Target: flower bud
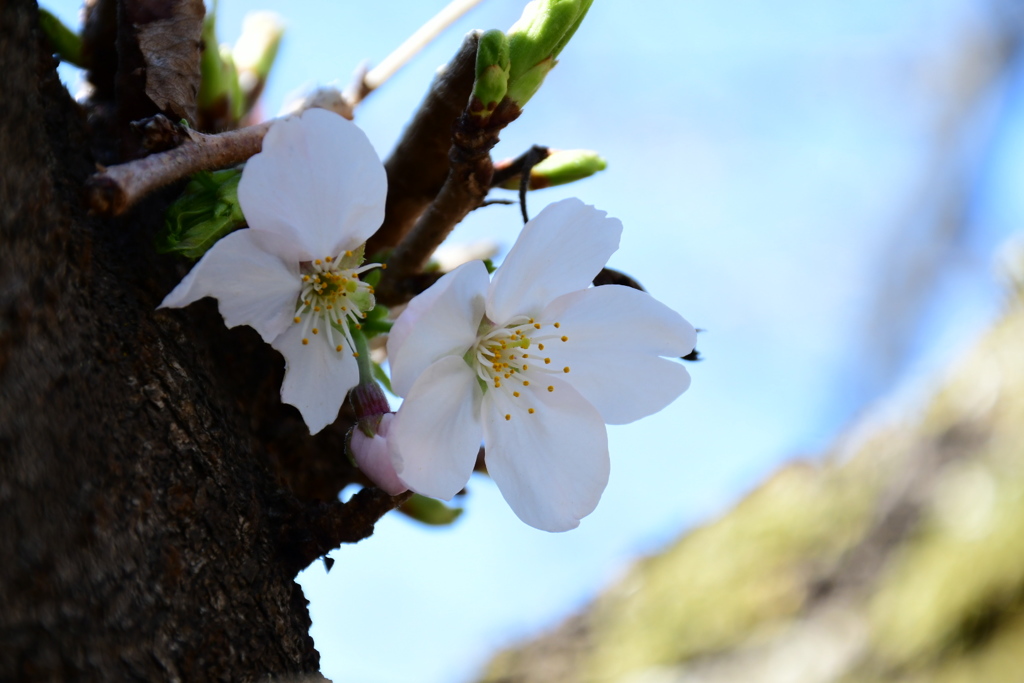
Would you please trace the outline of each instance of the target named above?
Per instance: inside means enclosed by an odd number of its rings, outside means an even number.
[[[510,63],[507,97],[521,108],[539,88],[548,72],[555,66],[557,57],[579,26],[590,7],[592,0],[534,0],[525,7],[522,17],[508,31]]]
[[[607,163],[597,152],[590,150],[558,150],[552,152],[550,156],[531,168],[528,189],[533,190],[566,184],[586,178],[606,168]],[[519,188],[520,177],[516,176],[501,184],[501,188],[515,190]]]
[[[227,169],[221,171],[200,173],[193,177],[183,193],[168,210],[165,219],[164,233],[157,240],[157,249],[164,253],[177,253],[191,259],[198,259],[221,238],[246,223],[238,201],[237,191],[241,169]]]
[[[361,419],[351,433],[349,444],[349,451],[360,470],[380,489],[393,496],[408,490],[408,486],[398,477],[392,464],[387,443],[387,436],[394,413],[389,413]]]

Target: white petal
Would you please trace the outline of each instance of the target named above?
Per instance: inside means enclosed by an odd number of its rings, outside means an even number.
[[[392,388],[398,396],[406,396],[419,376],[431,365],[444,356],[453,355],[461,358],[475,341],[484,310],[484,297],[489,280],[487,270],[481,261],[474,261],[465,264],[445,275],[426,291],[413,299],[399,317],[389,335],[387,347],[392,373]]]
[[[302,325],[292,324],[289,329],[272,343],[273,347],[283,354],[287,364],[281,391],[282,401],[296,407],[300,412],[311,433],[315,434],[337,419],[338,413],[348,391],[358,383],[359,377],[358,366],[347,345],[339,352],[329,346],[322,334],[314,336],[307,331],[309,342],[306,346],[302,344]]]
[[[292,322],[301,288],[298,264],[285,262],[278,256],[267,251],[252,231],[243,229],[232,233],[218,241],[200,260],[180,283],[165,298],[159,307],[183,307],[206,296],[218,298],[218,306],[227,326],[250,325],[269,343],[283,332]]]
[[[577,527],[580,519],[594,510],[608,481],[610,467],[606,432],[600,414],[568,384],[552,378],[541,386],[530,386],[519,399],[508,397],[504,392],[488,391],[484,398],[483,412],[487,469],[511,508],[522,521],[536,528],[548,531],[564,531]],[[534,415],[527,412],[529,407],[536,409]],[[549,385],[554,387],[553,393],[546,390]]]
[[[339,115],[322,109],[309,109],[300,116],[287,118],[274,124],[264,138],[261,151],[246,163],[238,189],[240,206],[251,229],[275,233],[286,240],[291,250],[288,255],[300,261],[337,255],[342,250],[355,249],[374,233],[383,221],[386,186],[385,171],[370,142],[359,128]]]
[[[567,347],[558,357],[558,364],[572,369],[564,378],[597,409],[606,424],[625,424],[658,412],[679,397],[690,385],[690,375],[682,363],[656,356],[634,353],[611,353],[601,350],[588,351],[580,348]]]
[[[487,316],[500,325],[516,315],[536,315],[547,304],[558,296],[588,287],[618,247],[622,228],[621,222],[577,199],[566,199],[547,207],[524,227],[516,243],[494,276],[487,300]]]
[[[551,302],[538,318],[546,322],[561,322],[563,330],[573,330],[573,340],[578,339],[592,348],[602,347],[609,349],[676,357],[684,356],[693,350],[697,336],[694,327],[674,311],[644,292],[624,286],[606,285],[569,293]]]
[[[564,378],[598,409],[606,423],[624,424],[657,412],[673,401],[690,386],[690,375],[679,362],[663,359],[660,355],[679,357],[692,351],[696,336],[693,327],[676,313],[647,294],[630,288],[609,285],[567,294],[553,301],[540,315],[545,322],[558,322],[568,342],[552,341],[545,351],[552,359],[555,368],[569,367],[571,371]]]
[[[387,437],[393,464],[398,475],[413,491],[427,496],[449,500],[464,487],[472,472],[478,454],[482,433],[479,417],[481,391],[475,374],[461,358],[446,357],[431,365],[414,384],[391,424]]]

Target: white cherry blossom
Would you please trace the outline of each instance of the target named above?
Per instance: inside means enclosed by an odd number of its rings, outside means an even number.
[[[549,206],[525,226],[519,238],[492,280],[480,260],[458,267],[412,301],[394,325],[387,345],[394,391],[406,398],[390,426],[387,441],[392,463],[400,479],[415,492],[448,500],[464,487],[474,467],[481,441],[486,443],[486,468],[514,512],[527,524],[550,532],[572,529],[596,507],[609,477],[609,458],[605,424],[623,424],[659,411],[688,388],[691,378],[676,359],[694,349],[697,333],[683,318],[642,291],[620,286],[588,286],[618,246],[622,223],[579,201],[571,198]]]
[[[247,162],[238,186],[239,203],[249,226],[219,240],[162,303],[161,307],[182,307],[208,295],[216,298],[226,326],[249,325],[286,358],[286,372],[281,390],[282,401],[298,408],[312,434],[334,421],[346,394],[360,379],[347,323],[357,323],[374,304],[373,289],[359,278],[362,273],[377,264],[362,265],[363,245],[383,222],[386,182],[384,168],[363,131],[339,115],[320,109],[312,109],[274,124],[263,140],[262,151]]]

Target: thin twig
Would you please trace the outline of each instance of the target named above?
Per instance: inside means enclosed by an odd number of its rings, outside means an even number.
[[[175,149],[104,169],[91,177],[87,183],[88,203],[93,211],[106,215],[120,215],[151,191],[203,170],[214,170],[239,164],[260,151],[263,139],[273,120],[215,136],[192,132],[189,140]],[[362,72],[356,92],[344,94],[346,102],[352,109],[370,92],[381,85],[448,26],[482,0],[455,0],[418,30],[371,72]],[[471,88],[475,61],[476,39],[467,38],[454,63],[458,63],[457,77],[460,83],[464,83],[468,73],[468,84],[464,96],[461,87],[453,95],[459,98],[458,108],[448,121],[452,121],[464,105]]]
[[[494,162],[494,171],[491,184],[492,188],[501,186],[521,175],[527,162],[532,159],[539,153],[543,154],[536,163],[545,159],[551,154],[552,150],[546,146],[533,145],[530,149],[515,158]],[[535,186],[528,189],[537,189]]]
[[[243,162],[260,151],[263,138],[273,122],[267,122],[234,131],[213,135],[193,133],[188,141],[173,149],[141,159],[101,170],[87,181],[88,203],[92,210],[104,215],[120,215],[149,192],[200,171],[226,168]]]
[[[349,103],[354,107],[371,92],[382,85],[443,31],[483,0],[453,0],[449,4],[424,24],[376,66],[368,71],[364,69],[357,73],[356,82],[346,91],[345,96]]]
[[[410,491],[393,497],[374,487],[362,488],[347,504],[337,501],[305,503],[292,496],[282,493],[272,501],[270,512],[278,527],[277,533],[278,547],[282,561],[295,574],[315,560],[344,543],[355,543],[372,535],[376,522],[387,513],[405,502],[413,495]]]

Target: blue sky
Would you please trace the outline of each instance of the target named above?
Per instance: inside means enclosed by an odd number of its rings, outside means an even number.
[[[656,550],[687,528],[725,509],[781,462],[820,450],[876,397],[896,387],[918,387],[981,333],[1001,304],[991,273],[992,251],[1017,228],[1024,210],[1018,193],[1024,133],[1014,117],[1004,121],[963,235],[937,240],[928,217],[940,201],[933,147],[939,136],[948,65],[971,31],[980,30],[981,4],[967,0],[776,0],[654,0],[634,4],[596,0],[590,14],[522,118],[505,131],[495,156],[514,156],[533,144],[598,149],[609,161],[608,171],[579,184],[532,194],[532,212],[557,199],[575,195],[621,219],[626,233],[610,265],[636,277],[656,296],[701,328],[702,363],[691,366],[693,387],[667,410],[634,424],[609,429],[613,464],[610,484],[598,508],[576,531],[552,536],[518,522],[489,480],[472,480],[463,518],[451,529],[428,529],[389,515],[370,540],[336,550],[330,575],[317,562],[299,578],[309,599],[325,676],[347,683],[454,683],[468,679],[496,649],[555,624],[623,572],[638,555]],[[270,115],[299,86],[347,81],[361,60],[379,61],[444,4],[439,1],[307,2],[220,0],[221,40],[234,41],[246,10],[272,9],[290,26],[265,96]],[[433,70],[454,53],[465,30],[509,27],[522,11],[521,0],[486,0],[359,108],[356,120],[385,157],[428,86]],[[904,293],[878,290],[926,249],[935,249],[942,276],[922,283],[929,296],[907,302],[905,331],[879,324],[878,301]],[[452,242],[495,239],[508,247],[521,226],[515,208],[493,207],[478,211],[456,230]],[[46,6],[73,22],[77,4],[49,2]],[[981,137],[991,122],[981,116],[976,124]]]

